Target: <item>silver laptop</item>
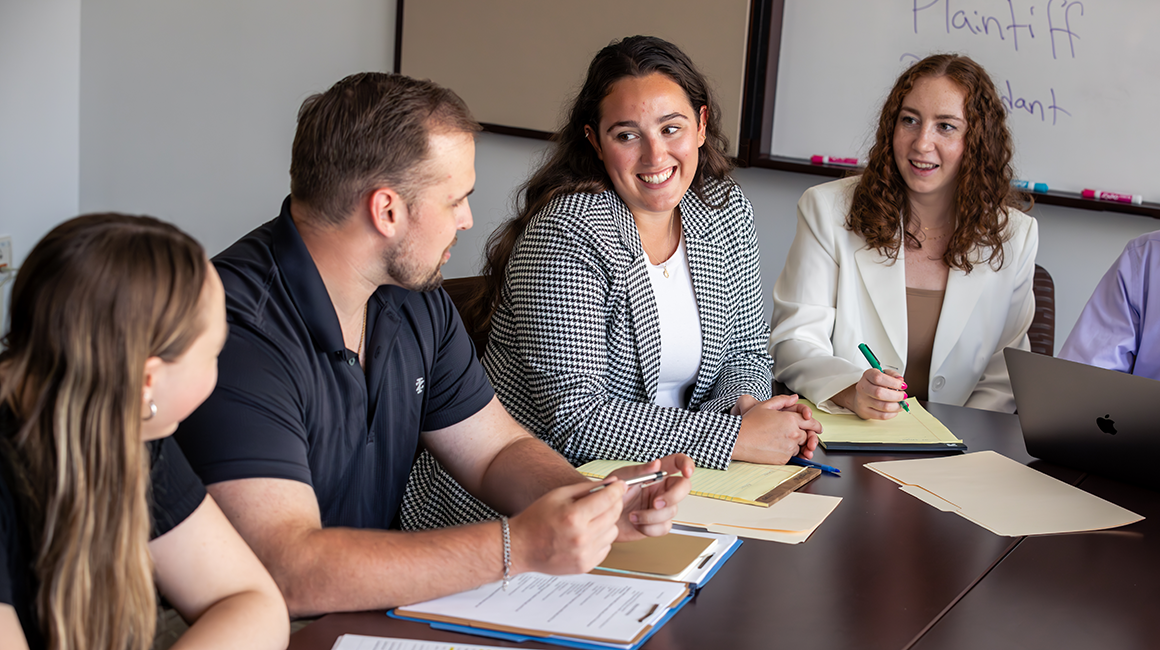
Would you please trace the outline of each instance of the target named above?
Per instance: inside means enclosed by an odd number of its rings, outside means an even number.
[[[1027,451],[1030,455],[1060,465],[1087,471],[1160,490],[1160,381],[1011,348],[1004,351]]]

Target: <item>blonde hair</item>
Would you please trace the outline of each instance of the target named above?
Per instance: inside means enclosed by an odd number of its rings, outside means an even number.
[[[201,245],[174,226],[149,217],[99,214],[80,216],[56,227],[32,250],[16,278],[12,294],[12,323],[0,361],[0,401],[7,404],[20,424],[13,437],[3,440],[14,463],[15,491],[36,549],[35,572],[39,582],[36,604],[38,622],[50,649],[69,650],[107,649],[144,650],[151,646],[156,623],[156,599],[148,547],[151,525],[148,503],[149,461],[140,435],[145,361],[153,355],[172,362],[188,349],[206,325],[197,314],[208,265]]]

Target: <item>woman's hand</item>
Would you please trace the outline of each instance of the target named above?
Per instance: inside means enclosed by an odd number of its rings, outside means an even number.
[[[907,386],[901,374],[892,369],[886,369],[885,373],[874,369],[868,369],[857,383],[848,387],[831,398],[836,404],[853,412],[863,419],[875,419],[886,420],[897,416],[901,409],[900,402],[907,398],[905,391]]]
[[[760,402],[750,395],[742,395],[730,413],[742,416],[742,424],[732,455],[732,459],[765,464],[785,464],[791,457],[799,454],[806,458],[811,458],[817,446],[821,426],[813,417],[808,406],[798,403],[798,395],[782,395]]]

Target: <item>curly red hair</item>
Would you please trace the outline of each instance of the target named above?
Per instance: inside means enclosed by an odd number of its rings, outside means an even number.
[[[948,266],[969,273],[975,264],[985,261],[998,271],[1004,263],[1003,245],[1009,237],[1006,231],[1008,209],[1025,209],[1030,206],[1030,196],[1012,187],[1012,139],[1006,123],[1006,110],[990,77],[980,65],[968,57],[955,54],[935,54],[915,63],[900,76],[885,102],[879,118],[875,142],[870,151],[868,164],[854,190],[847,228],[862,235],[870,246],[891,259],[896,259],[903,242],[914,249],[922,246],[911,230],[913,216],[906,184],[895,164],[893,138],[903,101],[920,78],[946,76],[965,92],[964,112],[966,121],[965,146],[954,197],[955,227],[943,259]]]

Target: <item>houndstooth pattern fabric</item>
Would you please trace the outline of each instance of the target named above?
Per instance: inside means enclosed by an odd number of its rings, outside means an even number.
[[[771,397],[771,359],[767,351],[769,327],[763,316],[758,244],[751,205],[736,184],[729,180],[705,187],[706,203],[689,190],[679,205],[703,339],[701,366],[686,409],[655,407],[661,348],[659,321],[642,245],[629,209],[612,190],[599,194],[576,194],[558,198],[532,219],[512,255],[483,363],[501,401],[517,421],[577,465],[596,459],[621,459],[645,462],[679,451],[690,455],[698,466],[720,469],[727,467],[740,426],[740,418],[727,413],[745,392],[761,400]],[[417,462],[403,504],[404,527],[434,527],[492,518],[496,515],[457,486],[429,456]]]

